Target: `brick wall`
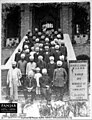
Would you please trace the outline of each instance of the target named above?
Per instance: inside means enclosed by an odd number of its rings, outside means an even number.
[[[72,39],[72,8],[68,7],[70,6],[64,5],[60,8],[60,26],[62,30],[63,33],[65,34],[69,34],[71,41]]]
[[[88,56],[89,58],[90,56],[90,44],[86,44],[78,45],[79,44],[73,46],[75,53],[76,56],[83,55],[83,54]]]
[[[4,69],[6,70],[1,70],[1,80],[2,78],[1,84],[2,86],[6,86],[7,84],[7,75],[8,69]]]
[[[16,48],[7,49],[9,48],[3,48],[1,51],[1,65],[3,65],[6,59],[11,56],[13,52],[15,49]]]

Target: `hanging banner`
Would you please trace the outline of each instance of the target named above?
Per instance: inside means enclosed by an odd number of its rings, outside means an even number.
[[[69,88],[70,96],[70,100],[79,100],[79,101],[83,100],[87,100],[88,98],[88,61],[70,61],[69,64]]]

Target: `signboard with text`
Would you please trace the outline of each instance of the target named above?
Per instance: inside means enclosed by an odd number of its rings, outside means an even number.
[[[81,101],[82,100],[87,100],[88,98],[88,62],[86,61],[69,61],[69,88],[70,96],[70,100],[77,100]]]

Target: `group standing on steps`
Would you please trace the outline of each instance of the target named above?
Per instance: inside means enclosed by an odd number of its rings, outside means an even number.
[[[42,95],[47,101],[47,103],[50,103],[52,94],[55,93],[57,97],[59,100],[63,100],[63,96],[65,88],[67,89],[68,85],[68,70],[67,53],[67,49],[65,45],[63,35],[61,29],[59,28],[55,31],[54,29],[48,30],[50,29],[44,30],[41,32],[37,29],[39,28],[35,28],[34,33],[33,35],[30,30],[27,33],[25,37],[25,40],[22,47],[22,50],[18,49],[18,51],[15,55],[15,59],[13,63],[12,61],[12,68],[8,71],[7,78],[7,85],[9,85],[10,89],[10,101],[18,101],[18,86],[21,85],[22,87],[25,100],[27,100],[29,96],[29,94],[31,95],[30,100],[31,104],[35,98],[36,95]]]

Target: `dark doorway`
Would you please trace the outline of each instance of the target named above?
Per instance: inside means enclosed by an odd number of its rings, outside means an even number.
[[[73,34],[87,34],[88,30],[89,32],[90,26],[90,20],[89,19],[90,17],[88,13],[89,13],[87,9],[87,7],[91,8],[89,6],[91,5],[88,3],[86,3],[86,7],[82,6],[81,3],[79,4],[76,3],[73,7],[73,16],[72,20],[73,28]]]
[[[43,6],[37,7],[34,8],[34,12],[33,16],[35,16],[32,18],[36,21],[33,21],[34,25],[34,27],[35,27],[39,28],[40,32],[42,29],[42,25],[47,23],[52,24],[54,29],[56,30],[59,26],[60,22],[59,24],[59,8],[57,7],[55,7],[51,4],[44,4]],[[34,28],[33,29],[34,31]]]
[[[20,35],[20,8],[21,7],[18,6],[10,8],[10,12],[7,16],[6,25],[7,30],[6,37],[9,38],[19,37]]]

